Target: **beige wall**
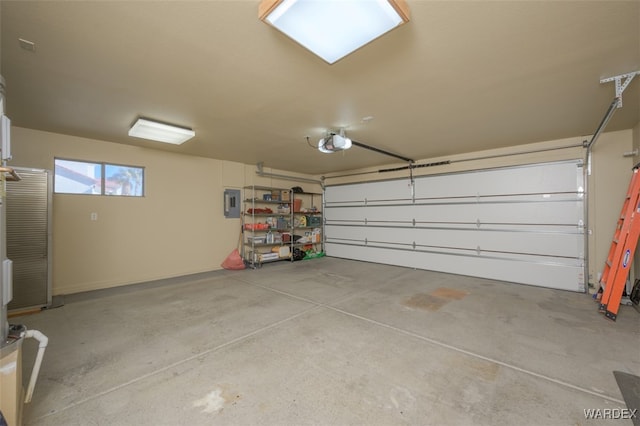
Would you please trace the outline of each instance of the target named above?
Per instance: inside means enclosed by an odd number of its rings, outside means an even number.
[[[53,294],[66,294],[219,269],[222,261],[237,246],[240,230],[240,219],[225,219],[223,213],[223,192],[225,188],[240,188],[246,185],[256,184],[288,188],[297,184],[308,190],[319,190],[311,184],[257,177],[255,173],[256,167],[232,162],[175,154],[154,150],[14,127],[12,133],[13,166],[20,166],[53,170],[54,157],[132,165],[145,167],[145,197],[141,198],[54,194],[53,202]],[[92,211],[98,214],[98,221],[90,221]],[[267,173],[291,174],[284,172],[265,169]]]
[[[1,20],[2,10],[2,1],[0,1],[0,36],[2,32],[1,29],[1,24],[2,18]],[[2,69],[1,55],[0,56],[0,74]],[[0,47],[2,44],[1,35],[0,38]]]
[[[633,158],[633,164],[636,165],[640,162],[640,120],[636,125],[633,130],[633,149],[636,153]],[[634,259],[634,270],[636,279],[640,277],[640,247],[637,247]]]
[[[639,121],[633,129],[633,148],[636,152],[634,156],[634,163],[636,163],[640,162],[640,123]]]
[[[613,236],[632,174],[633,158],[623,156],[623,154],[632,150],[633,132],[630,130],[602,134],[593,147],[593,159],[592,176],[589,182],[589,206],[590,214],[589,223],[592,234],[590,238],[590,274],[592,278],[589,282],[597,282],[598,274],[602,272],[612,241]]]
[[[614,230],[631,175],[632,159],[623,157],[623,153],[631,150],[633,135],[632,130],[603,133],[594,146],[593,155],[592,174],[588,180],[589,200],[589,227],[592,232],[589,238],[589,282],[597,285],[598,272],[601,271],[607,256]],[[581,143],[589,137],[572,138],[528,144],[515,147],[483,151],[439,158],[421,159],[417,163],[429,163],[450,160],[451,164],[414,170],[414,176],[525,164],[539,162],[584,158],[586,153]],[[408,177],[408,171],[400,172],[365,174],[358,176],[335,178],[327,177],[327,185],[350,182]],[[375,171],[386,167],[359,170],[365,172]],[[387,167],[401,166],[407,164],[392,164]],[[530,152],[519,156],[511,154]]]
[[[53,279],[54,294],[65,294],[219,269],[222,261],[237,246],[240,224],[238,219],[224,219],[222,211],[222,196],[224,188],[237,188],[253,184],[286,188],[297,185],[308,191],[320,192],[320,187],[309,183],[258,177],[255,166],[219,160],[190,156],[14,127],[13,132],[13,166],[53,169],[53,157],[129,164],[146,167],[145,198],[108,197],[55,194],[53,202]],[[621,156],[636,144],[638,130],[604,133],[594,147],[593,174],[589,180],[590,230],[590,282],[594,283],[605,260],[635,159]],[[416,174],[437,173],[577,158],[584,158],[583,137],[578,137],[455,156],[420,160],[419,163],[452,160],[453,164],[416,170]],[[337,179],[328,178],[327,183],[407,177],[407,171]],[[264,172],[289,175],[293,173],[265,168]],[[517,155],[511,153],[553,149],[549,151]],[[507,156],[466,161],[471,158],[505,155]],[[98,213],[98,221],[90,221],[91,212]],[[570,146],[574,148],[552,149]]]
[[[2,1],[0,1],[0,47],[2,46],[1,33],[2,33],[1,28],[1,24],[2,18],[1,20],[2,10]],[[5,113],[4,112],[4,101],[3,96],[0,96],[0,115]],[[0,55],[0,75],[2,75],[2,65],[1,56],[3,55]]]

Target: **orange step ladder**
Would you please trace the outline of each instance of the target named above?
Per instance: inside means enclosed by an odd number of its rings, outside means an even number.
[[[603,288],[603,293],[598,310],[611,320],[616,320],[623,293],[629,273],[629,269],[632,263],[640,234],[640,162],[633,169],[633,173],[629,187],[616,228],[600,283]]]

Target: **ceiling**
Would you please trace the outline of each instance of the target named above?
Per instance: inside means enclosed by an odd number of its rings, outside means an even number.
[[[327,130],[343,128],[353,140],[417,160],[568,137],[593,134],[615,94],[614,83],[600,84],[599,79],[640,70],[640,1],[445,1],[407,0],[412,20],[330,66],[257,18],[259,0],[215,1],[0,1],[1,28],[1,72],[7,83],[7,112],[16,126],[206,157],[216,158],[311,174],[321,174],[398,162],[393,158],[357,147],[341,153],[323,154],[307,145],[306,136],[314,146]],[[126,132],[138,116],[194,128],[197,136],[179,147],[129,137]],[[640,76],[625,89],[623,108],[617,111],[606,130],[631,129],[640,119]],[[22,49],[19,37],[35,43],[35,51]]]

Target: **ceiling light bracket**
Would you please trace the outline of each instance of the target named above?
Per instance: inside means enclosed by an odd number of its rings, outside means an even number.
[[[636,71],[634,72],[628,73],[606,78],[600,80],[600,84],[615,81],[615,88],[617,103],[617,108],[622,108],[622,95],[625,90],[629,85],[633,79],[636,75],[640,75],[640,71]]]

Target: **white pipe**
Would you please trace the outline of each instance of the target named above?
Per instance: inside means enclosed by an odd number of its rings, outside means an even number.
[[[48,338],[44,334],[37,330],[27,330],[25,334],[25,338],[32,338],[36,339],[39,343],[39,347],[36,358],[31,375],[25,398],[24,403],[28,403],[31,401],[32,397],[43,358],[45,350],[48,344]]]
[[[322,184],[322,180],[318,180],[300,177],[287,175],[277,174],[265,172],[263,170],[263,163],[261,162],[256,165],[257,169],[256,174],[261,177],[268,177],[286,180],[315,183],[318,184]]]

